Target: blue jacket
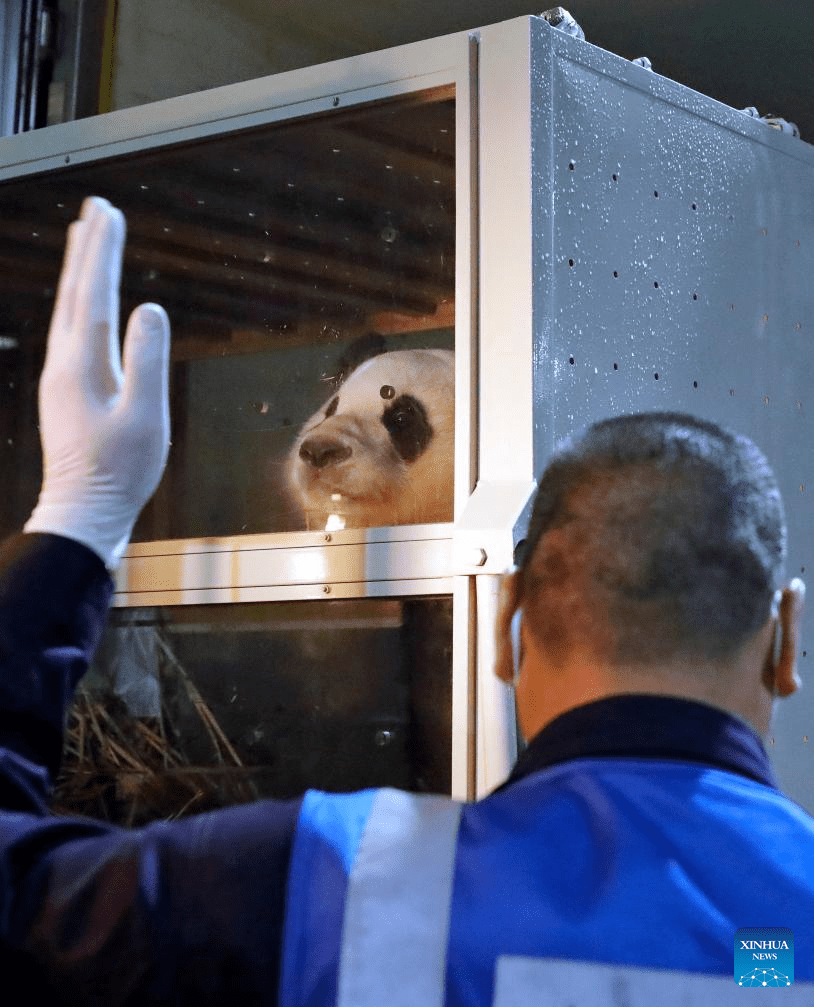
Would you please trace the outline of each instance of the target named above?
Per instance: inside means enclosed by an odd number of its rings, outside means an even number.
[[[743,927],[785,927],[793,930],[797,981],[814,979],[814,826],[809,816],[770,785],[731,771],[678,758],[660,759],[610,756],[572,759],[523,776],[484,800],[450,813],[450,803],[387,791],[347,796],[308,794],[304,803],[291,866],[282,1007],[419,1003],[424,1007],[479,1007],[493,1003],[497,969],[513,959],[565,959],[724,976],[733,990],[734,934]],[[416,990],[414,998],[400,999],[403,988]],[[714,993],[700,1002],[722,1002]],[[589,712],[601,716],[601,702]]]
[[[507,784],[484,802],[468,806],[385,791],[339,796],[310,793],[302,802],[265,801],[131,832],[88,820],[52,818],[46,810],[50,780],[58,762],[64,709],[101,633],[112,585],[100,561],[81,545],[49,535],[13,539],[0,550],[0,962],[6,989],[46,990],[50,1003],[206,1003],[276,1004],[282,946],[281,1003],[333,1003],[338,990],[355,990],[344,961],[352,960],[352,934],[365,939],[369,906],[387,908],[381,936],[391,942],[390,957],[373,960],[376,975],[397,979],[433,961],[449,1004],[489,1003],[496,958],[552,956],[727,974],[731,972],[733,929],[742,926],[788,926],[795,934],[797,979],[811,978],[814,961],[814,831],[810,818],[777,791],[764,749],[744,723],[693,702],[628,696],[576,709],[548,726],[530,745]],[[433,897],[445,883],[452,901]]]

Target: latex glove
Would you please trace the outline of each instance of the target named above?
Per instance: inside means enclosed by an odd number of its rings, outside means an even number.
[[[48,340],[46,358],[39,388],[40,431],[44,471],[39,501],[24,531],[54,533],[79,541],[94,550],[111,570],[118,564],[140,511],[157,486],[165,464],[169,445],[168,373],[169,369],[169,322],[164,309],[154,304],[142,304],[129,316],[124,345],[124,370],[119,349],[119,291],[125,232],[124,216],[105,200],[93,197],[84,201],[79,219],[71,225]]]

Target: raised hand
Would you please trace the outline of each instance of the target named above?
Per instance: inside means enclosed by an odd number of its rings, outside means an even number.
[[[139,513],[158,485],[166,460],[169,443],[168,373],[169,369],[169,321],[163,308],[155,304],[142,304],[129,316],[124,343],[124,367],[119,348],[119,292],[125,233],[124,215],[105,200],[92,196],[84,201],[79,219],[71,225],[48,340],[46,358],[39,388],[40,431],[43,453],[43,483],[38,503],[24,530],[28,532],[50,532],[74,539],[95,550],[111,570],[118,564]]]

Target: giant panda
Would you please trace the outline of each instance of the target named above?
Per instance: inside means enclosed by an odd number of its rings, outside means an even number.
[[[454,405],[454,352],[446,350],[417,349],[386,352],[364,362],[347,377],[332,397],[302,427],[287,459],[287,486],[305,525],[309,530],[450,521],[453,514]]]

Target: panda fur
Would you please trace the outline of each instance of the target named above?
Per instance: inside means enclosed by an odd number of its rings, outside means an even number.
[[[308,528],[356,527],[450,521],[453,515],[454,401],[454,354],[451,350],[395,350],[371,358],[354,370],[322,408],[303,425],[288,457],[287,474],[288,489]]]

